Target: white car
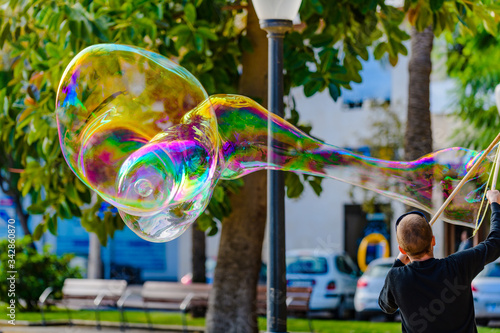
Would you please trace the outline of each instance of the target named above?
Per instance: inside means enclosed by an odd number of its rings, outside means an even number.
[[[348,311],[354,309],[353,301],[356,288],[356,283],[360,274],[357,267],[348,255],[342,252],[326,250],[304,249],[287,251],[286,255],[287,279],[287,285],[293,287],[312,287],[312,292],[309,305],[310,311],[328,311],[340,318],[345,318]]]
[[[495,261],[485,266],[485,267],[472,282],[472,288],[474,303],[476,322],[480,325],[486,325],[490,319],[500,319],[500,260]]]
[[[364,273],[357,282],[357,287],[354,299],[354,303],[356,312],[356,318],[362,320],[369,319],[371,316],[383,314],[382,310],[379,305],[378,302],[379,295],[383,287],[386,277],[394,262],[395,258],[379,258],[381,259],[376,259],[371,262]],[[393,316],[388,318],[393,319]]]

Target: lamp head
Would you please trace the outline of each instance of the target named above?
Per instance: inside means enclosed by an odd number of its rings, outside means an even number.
[[[297,16],[302,0],[253,0],[253,4],[257,15],[260,20],[293,20]]]

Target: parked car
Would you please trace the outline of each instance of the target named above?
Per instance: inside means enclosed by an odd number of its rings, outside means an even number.
[[[206,283],[211,284],[213,283],[215,267],[216,267],[216,258],[212,258],[208,257],[205,262],[206,276]],[[258,284],[266,284],[267,272],[267,265],[263,262],[259,273],[259,277]],[[184,275],[181,279],[180,283],[187,285],[192,283],[192,274],[191,272]]]
[[[375,315],[379,315],[383,314],[382,309],[379,307],[378,300],[379,295],[383,287],[386,277],[394,262],[395,258],[379,258],[381,259],[376,259],[371,262],[364,273],[357,282],[357,286],[354,301],[357,319],[362,320],[366,320]],[[395,317],[391,315],[387,318],[392,319]]]
[[[328,311],[337,317],[341,318],[345,318],[348,312],[354,310],[353,300],[356,287],[356,282],[360,274],[359,270],[349,256],[343,252],[324,250],[304,249],[287,251],[286,255],[287,285],[293,287],[312,287],[312,292],[309,306],[311,311]]]
[[[472,288],[474,303],[476,322],[480,325],[486,325],[490,319],[500,319],[500,260],[497,260],[485,266],[485,267],[472,282]]]

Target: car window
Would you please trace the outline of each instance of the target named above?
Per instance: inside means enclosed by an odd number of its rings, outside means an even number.
[[[342,273],[344,273],[350,275],[355,275],[359,272],[350,258],[345,256],[337,256],[335,259],[335,263],[338,270]]]
[[[478,276],[483,277],[500,277],[500,263],[496,262],[497,263],[493,263],[486,265],[484,269]]]
[[[389,263],[385,264],[379,264],[373,265],[368,267],[367,271],[363,274],[366,276],[373,277],[385,277],[391,268],[392,267],[392,263]]]
[[[304,274],[323,274],[327,272],[327,261],[324,257],[302,256],[296,257],[286,257],[286,267],[287,273]]]

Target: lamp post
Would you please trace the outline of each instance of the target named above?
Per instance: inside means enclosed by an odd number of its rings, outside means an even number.
[[[267,210],[269,245],[269,254],[267,284],[267,332],[287,332],[286,285],[285,240],[284,193],[284,179],[282,171],[268,170],[268,194]],[[268,110],[282,118],[284,109],[283,100],[283,41],[285,33],[293,28],[292,21],[297,15],[302,0],[253,0],[253,4],[262,29],[266,31],[269,43],[268,64]],[[268,124],[268,164],[273,166],[275,157],[273,150],[279,148],[273,140],[273,126],[269,117]]]

